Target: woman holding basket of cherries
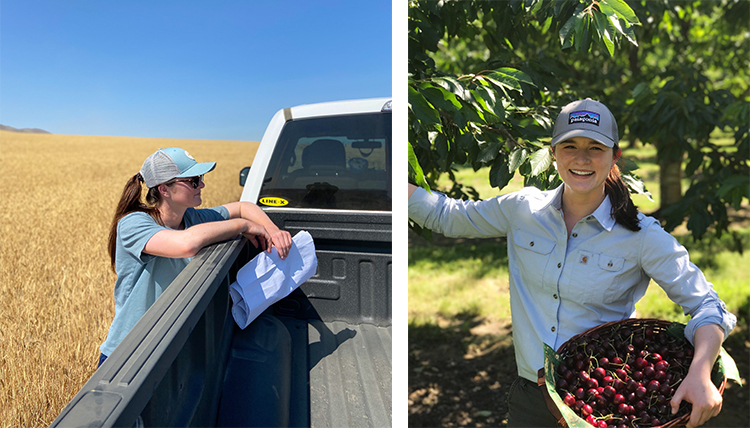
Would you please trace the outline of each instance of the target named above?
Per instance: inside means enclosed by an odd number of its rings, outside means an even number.
[[[507,237],[510,293],[515,354],[519,377],[510,388],[508,426],[559,426],[556,418],[547,410],[541,388],[537,383],[537,371],[544,366],[543,343],[556,349],[574,336],[601,324],[634,318],[635,304],[644,294],[652,278],[691,318],[683,334],[694,345],[693,356],[686,373],[667,405],[676,414],[683,400],[693,405],[687,427],[700,426],[721,411],[722,397],[710,377],[723,341],[735,326],[736,317],[729,312],[701,271],[690,260],[686,249],[661,227],[658,221],[639,212],[633,203],[616,164],[621,155],[618,130],[614,116],[604,104],[587,98],[566,105],[556,120],[550,148],[563,184],[553,190],[543,191],[530,187],[491,199],[475,202],[450,199],[439,193],[426,191],[409,183],[409,217],[421,226],[451,237]]]

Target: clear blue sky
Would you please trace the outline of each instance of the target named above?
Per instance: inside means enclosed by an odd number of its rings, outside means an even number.
[[[295,105],[332,100],[391,96],[391,0],[310,0],[182,1],[4,0],[0,4],[0,123],[17,128],[39,128],[58,134],[248,140],[259,141],[271,116],[279,109]]]

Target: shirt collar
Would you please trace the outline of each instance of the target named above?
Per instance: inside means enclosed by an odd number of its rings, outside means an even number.
[[[589,217],[595,218],[606,231],[611,231],[616,222],[614,218],[611,214],[611,209],[612,207],[610,199],[607,194],[605,198],[599,206]],[[562,197],[564,184],[562,184],[549,193],[549,201],[541,208],[544,209],[551,206],[558,210],[562,209]]]

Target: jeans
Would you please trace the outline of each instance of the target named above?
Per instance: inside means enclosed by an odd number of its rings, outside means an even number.
[[[100,355],[98,363],[97,368],[101,366],[103,362],[107,359],[107,356],[103,354],[100,353]]]
[[[511,386],[508,397],[509,414],[507,427],[560,427],[556,419],[548,409],[540,386],[522,377],[518,377]]]

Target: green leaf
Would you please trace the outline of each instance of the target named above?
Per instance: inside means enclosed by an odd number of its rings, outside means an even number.
[[[409,85],[408,102],[410,107],[415,117],[423,126],[427,127],[431,125],[435,125],[439,128],[441,123],[440,116],[437,110],[426,100],[422,94],[413,87]]]
[[[408,161],[409,165],[413,172],[415,177],[415,181],[417,185],[430,191],[429,184],[426,182],[423,171],[419,163],[414,151],[411,143],[409,141],[408,146]]]
[[[631,25],[641,25],[639,20],[635,13],[630,7],[624,0],[601,0],[598,7],[602,8],[603,13],[605,8],[612,10],[617,17],[625,20]]]
[[[528,154],[525,148],[521,147],[516,147],[513,151],[510,156],[508,167],[509,173],[513,174],[524,161],[528,158]]]
[[[485,142],[480,142],[479,147],[480,151],[476,158],[476,161],[482,163],[488,163],[496,158],[501,148],[501,143],[497,141],[489,141]]]
[[[499,189],[503,189],[513,177],[513,173],[509,172],[508,161],[505,155],[502,153],[495,158],[495,159],[490,170],[490,185]]]
[[[531,170],[530,175],[535,177],[548,169],[552,163],[552,158],[551,153],[548,149],[544,148],[532,153],[530,157]]]
[[[464,85],[457,79],[452,77],[434,77],[430,80],[435,84],[447,90],[452,93],[457,97],[462,100],[469,101],[471,97]]]
[[[614,35],[610,29],[611,24],[606,16],[602,13],[596,10],[593,11],[594,19],[594,24],[600,37],[606,48],[610,56],[610,57],[614,57],[614,41],[613,39]]]
[[[536,86],[531,78],[526,74],[522,71],[512,68],[508,67],[504,67],[496,70],[496,71],[513,77],[517,80],[531,85]]]
[[[718,361],[720,371],[724,373],[724,375],[727,379],[731,379],[737,382],[742,387],[741,377],[735,362],[725,349],[722,346],[720,350],[720,355]]]
[[[723,181],[721,186],[716,192],[716,196],[719,198],[724,198],[729,191],[738,186],[742,186],[746,188],[750,185],[750,177],[742,175],[734,175]]]
[[[455,112],[461,108],[461,103],[456,98],[454,94],[440,87],[435,86],[428,84],[424,84],[420,89],[420,91],[429,103],[435,107],[438,111]]]
[[[497,98],[497,94],[490,88],[483,86],[477,86],[475,90],[471,91],[474,97],[484,110],[483,114],[487,123],[494,123],[501,122],[504,118],[504,110],[501,103]]]
[[[652,196],[650,192],[646,189],[645,184],[638,176],[630,172],[623,172],[621,176],[622,180],[627,186],[630,190],[631,193],[645,195],[649,200],[653,202]]]
[[[580,21],[580,20],[575,14],[568,19],[559,32],[560,42],[563,50],[572,46],[574,35]]]
[[[536,86],[528,75],[519,70],[507,67],[491,71],[484,75],[485,78],[497,87],[512,89],[521,92],[522,90],[520,83],[521,82]]]

